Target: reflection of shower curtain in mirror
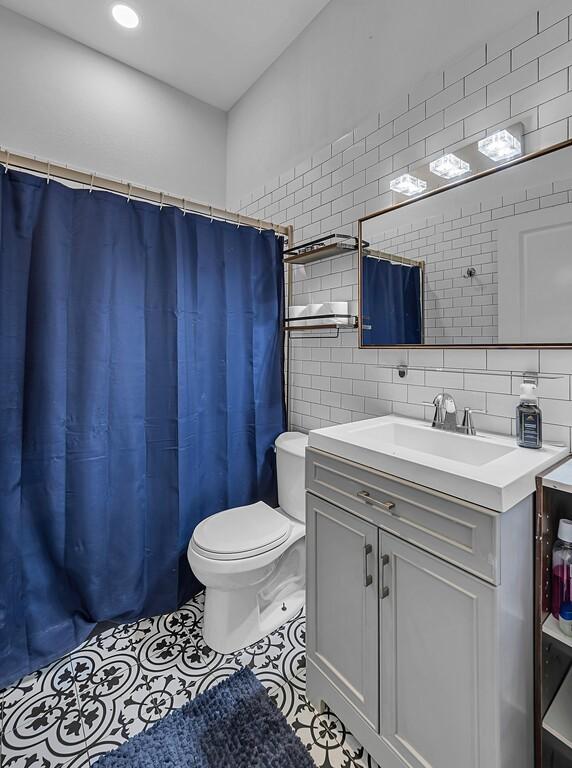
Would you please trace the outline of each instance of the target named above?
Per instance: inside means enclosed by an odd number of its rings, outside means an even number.
[[[362,312],[363,324],[363,345],[423,344],[423,324],[421,284],[422,273],[420,267],[393,263],[388,260],[375,258],[366,256],[363,261],[363,308]]]

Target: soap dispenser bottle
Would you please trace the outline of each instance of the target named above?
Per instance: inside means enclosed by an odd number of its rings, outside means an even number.
[[[542,416],[535,393],[536,385],[530,382],[524,382],[521,386],[520,402],[517,408],[516,416],[517,420],[517,442],[520,447],[538,449],[542,447]]]

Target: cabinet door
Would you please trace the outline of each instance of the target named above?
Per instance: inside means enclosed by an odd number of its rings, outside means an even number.
[[[494,587],[388,534],[380,533],[380,584],[385,593],[381,600],[381,734],[414,768],[498,768],[498,740],[495,724],[498,718],[495,694],[496,634],[494,621],[496,592]]]
[[[378,583],[378,528],[347,512],[310,494],[307,494],[307,598],[308,656],[363,716],[374,729],[378,728],[379,706],[379,654]]]

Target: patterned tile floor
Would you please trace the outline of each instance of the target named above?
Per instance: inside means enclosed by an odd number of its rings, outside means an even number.
[[[318,768],[376,768],[375,764],[333,713],[318,714],[305,697],[305,623],[303,615],[298,616],[256,644],[230,655],[216,653],[206,646],[202,638],[203,595],[201,594],[175,613],[107,629],[58,662],[23,679],[16,685],[0,692],[1,739],[0,744],[0,767],[6,768],[88,768],[102,754],[112,749],[243,666],[249,666],[257,675],[310,752]]]

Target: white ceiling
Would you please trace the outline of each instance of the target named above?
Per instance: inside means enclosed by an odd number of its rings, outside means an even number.
[[[141,23],[138,29],[129,31],[118,26],[111,17],[111,0],[1,0],[0,4],[173,86],[212,105],[227,110],[235,103],[327,4],[329,0],[124,0],[140,14]]]

